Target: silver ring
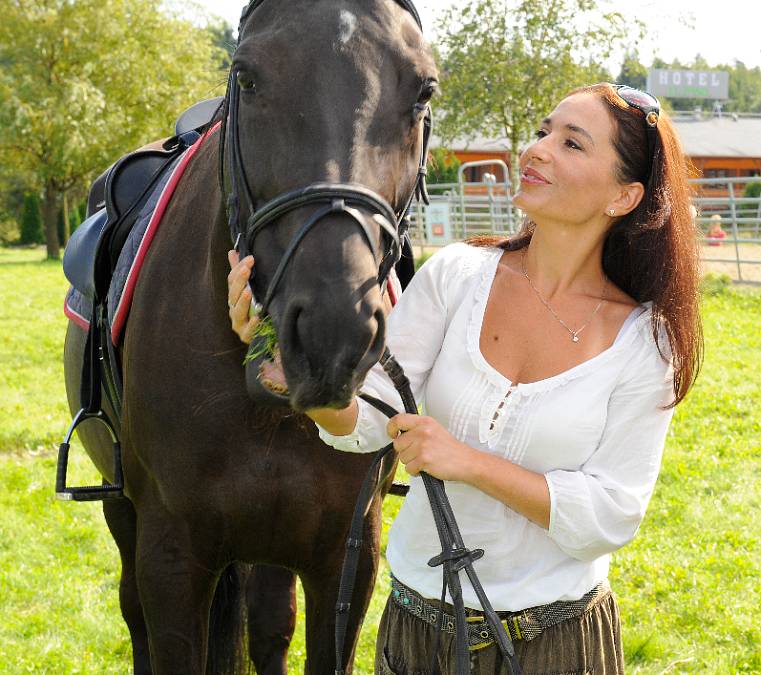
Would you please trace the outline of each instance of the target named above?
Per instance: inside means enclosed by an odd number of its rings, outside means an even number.
[[[235,303],[232,303],[228,301],[228,305],[229,309],[231,309],[235,307]]]

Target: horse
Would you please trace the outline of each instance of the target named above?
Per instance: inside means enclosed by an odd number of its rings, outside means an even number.
[[[425,116],[437,76],[435,62],[407,0],[252,0],[242,19],[230,84],[239,92],[237,129],[214,130],[192,159],[168,207],[137,282],[123,342],[117,350],[124,374],[121,428],[125,498],[103,502],[104,517],[121,555],[120,606],[131,637],[135,675],[240,672],[250,659],[259,675],[286,674],[287,651],[295,626],[295,580],[301,578],[306,602],[306,673],[334,673],[334,609],[351,511],[370,457],[338,452],[320,442],[315,426],[301,413],[316,406],[346,406],[383,348],[387,302],[378,278],[386,236],[367,206],[326,212],[289,255],[287,270],[277,271],[292,236],[315,209],[308,204],[288,211],[257,233],[252,249],[256,259],[253,293],[263,298],[274,276],[281,276],[267,309],[278,335],[290,407],[266,408],[248,398],[242,364],[247,349],[231,331],[227,314],[227,251],[231,246],[226,205],[228,185],[250,191],[252,209],[302,186],[348,184],[377,195],[401,214],[418,179]],[[350,613],[345,657],[350,663],[378,569],[381,493],[367,513],[354,602]],[[86,332],[70,323],[65,340],[65,379],[70,408],[77,411]],[[102,427],[84,424],[78,436],[105,480],[113,481],[112,440]],[[244,178],[224,172],[221,186],[218,165],[236,151]]]

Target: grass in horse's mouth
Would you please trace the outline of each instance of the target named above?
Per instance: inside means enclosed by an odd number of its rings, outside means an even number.
[[[278,340],[272,317],[267,315],[258,322],[252,334],[251,346],[244,359],[244,364],[254,361],[263,356],[267,359],[274,360],[278,347]]]
[[[277,334],[271,316],[266,316],[257,323],[252,335],[251,346],[244,359],[244,365],[256,361],[260,361],[257,377],[263,386],[277,394],[288,394],[288,388],[284,378],[280,364]]]

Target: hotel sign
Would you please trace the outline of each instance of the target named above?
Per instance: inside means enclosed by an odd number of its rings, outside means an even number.
[[[651,69],[648,74],[647,85],[647,91],[656,96],[662,96],[668,98],[696,98],[718,100],[724,100],[728,98],[729,75],[727,71],[668,70],[663,69]]]

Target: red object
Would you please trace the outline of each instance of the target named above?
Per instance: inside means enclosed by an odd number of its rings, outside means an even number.
[[[710,231],[707,235],[708,245],[716,247],[721,246],[722,242],[721,240],[725,239],[727,235],[725,231],[718,229],[718,231]]]

